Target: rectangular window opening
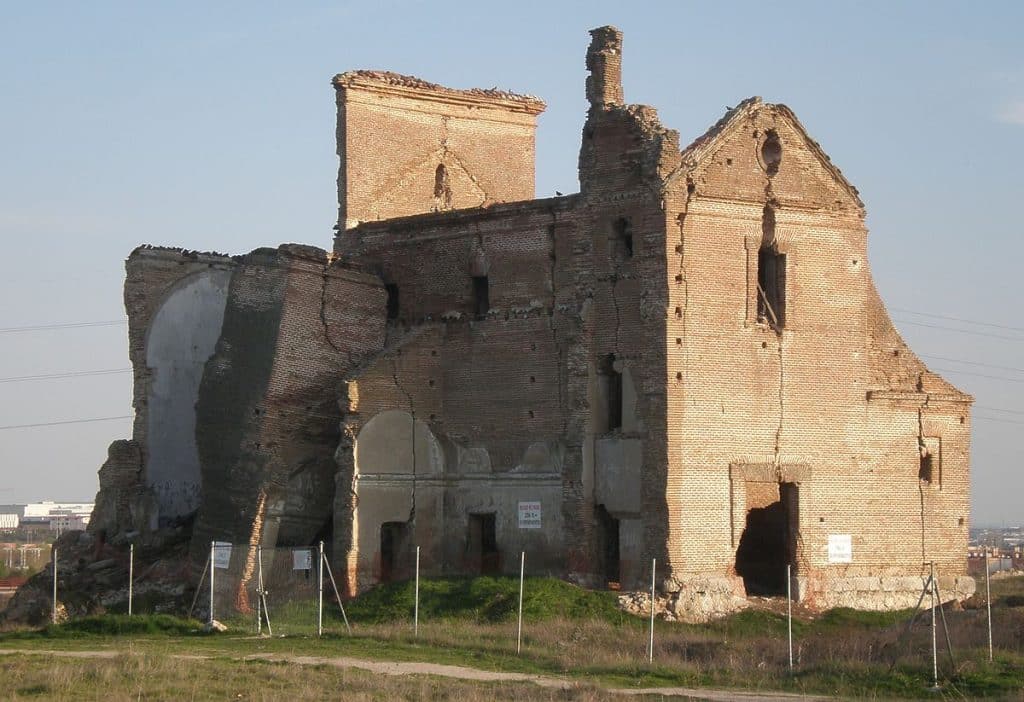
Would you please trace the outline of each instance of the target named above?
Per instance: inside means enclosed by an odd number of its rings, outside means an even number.
[[[783,329],[785,325],[785,311],[786,297],[785,293],[786,275],[786,255],[780,253],[772,247],[762,247],[758,253],[758,262],[757,279],[758,283],[757,300],[757,313],[759,322],[767,323],[777,330]]]
[[[633,237],[630,220],[626,218],[622,217],[615,220],[613,224],[614,246],[616,254],[619,259],[625,259],[632,258],[634,254],[634,246]]]
[[[489,281],[487,276],[473,276],[474,313],[478,318],[482,318],[486,316],[490,309],[489,296]]]
[[[599,370],[605,390],[607,428],[608,432],[621,429],[623,414],[622,408],[623,402],[623,374],[615,368],[616,359],[614,354],[609,354],[602,359]]]
[[[399,290],[397,284],[386,284],[385,288],[387,296],[386,305],[387,320],[396,320],[399,316]]]

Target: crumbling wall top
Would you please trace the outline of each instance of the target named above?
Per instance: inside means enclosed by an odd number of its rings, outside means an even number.
[[[459,102],[488,103],[508,109],[513,109],[536,115],[544,111],[546,104],[543,100],[535,96],[492,88],[453,89],[412,76],[404,75],[388,71],[368,70],[355,70],[336,75],[331,82],[337,91],[349,88],[364,88],[399,94],[413,92],[421,96],[430,96],[441,100]]]
[[[611,25],[597,28],[590,31],[592,39],[586,55],[586,67],[590,73],[586,82],[586,94],[591,106],[598,108],[613,105],[624,105],[624,97],[621,76],[622,32]]]

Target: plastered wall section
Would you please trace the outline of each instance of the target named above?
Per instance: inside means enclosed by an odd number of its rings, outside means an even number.
[[[457,91],[392,74],[358,72],[335,77],[338,109],[339,201],[339,228],[348,228],[362,221],[373,221],[427,212],[483,206],[501,202],[527,200],[534,196],[535,117],[544,109],[544,103],[534,98],[501,94],[489,95],[490,91]],[[450,196],[437,196],[437,166],[444,166]],[[415,81],[416,89],[402,85],[403,81]]]
[[[138,248],[127,258],[124,296],[128,322],[129,352],[133,370],[133,405],[135,412],[133,436],[141,454],[143,483],[155,494],[154,513],[141,517],[143,524],[172,522],[194,512],[201,484],[194,440],[194,408],[203,364],[212,352],[213,343],[219,334],[227,281],[236,264],[234,259],[223,255],[146,246]]]

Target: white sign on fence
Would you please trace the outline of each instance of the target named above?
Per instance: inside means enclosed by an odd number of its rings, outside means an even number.
[[[518,502],[518,525],[520,529],[541,529],[541,503],[537,501],[529,502]]]
[[[213,559],[214,567],[218,569],[229,569],[232,550],[232,544],[228,542],[214,542],[213,555]]]
[[[312,554],[311,549],[295,549],[292,551],[293,561],[293,570],[310,570],[312,562]]]
[[[830,534],[828,540],[828,563],[852,563],[852,542],[851,535],[847,534]]]

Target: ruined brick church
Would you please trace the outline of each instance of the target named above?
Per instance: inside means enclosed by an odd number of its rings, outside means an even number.
[[[103,534],[191,525],[191,558],[201,562],[212,540],[233,542],[237,559],[251,559],[256,546],[302,546],[323,540],[348,593],[410,575],[417,545],[425,575],[517,572],[521,550],[529,573],[562,576],[589,586],[641,587],[657,558],[659,588],[674,595],[679,610],[726,610],[746,594],[785,594],[787,565],[795,596],[811,606],[897,607],[916,602],[929,561],[938,564],[944,592],[966,593],[971,398],[925,367],[895,330],[870,277],[864,203],[787,107],[747,98],[685,148],[649,106],[625,104],[621,82],[621,32],[604,26],[594,31],[586,58],[589,107],[579,154],[580,193],[534,200],[535,126],[542,100],[497,90],[456,90],[388,72],[357,71],[336,75],[339,215],[332,251],[293,243],[232,256],[142,245],[128,258],[125,292],[134,380],[134,437],[112,444],[90,530]]]

